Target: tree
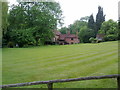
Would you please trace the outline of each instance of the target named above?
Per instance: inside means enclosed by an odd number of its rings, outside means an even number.
[[[84,43],[89,43],[90,41],[89,40],[92,36],[93,38],[94,33],[93,35],[94,31],[91,29],[90,29],[86,26],[85,26],[82,28],[81,29],[79,33],[79,37],[81,42]]]
[[[68,28],[69,29],[71,33],[76,34],[76,32],[79,32],[82,27],[87,26],[87,22],[78,20],[77,19],[74,23],[69,25]]]
[[[59,30],[62,34],[66,34],[68,29],[67,27],[63,27],[60,29]]]
[[[100,5],[98,8],[98,12],[96,16],[96,27],[95,34],[97,34],[101,27],[101,25],[105,20],[105,15],[103,15],[103,9]]]
[[[31,35],[31,32],[29,32],[30,34],[27,34],[28,35],[32,36],[33,37],[34,37],[36,45],[39,45],[39,41],[42,45],[43,44],[47,41],[51,39],[53,37],[53,33],[52,30],[56,29],[58,24],[61,24],[62,16],[62,11],[60,7],[59,3],[53,2],[21,2],[17,5],[15,5],[11,6],[11,10],[10,11],[8,20],[9,22],[9,27],[8,35],[9,39],[8,41],[14,40],[15,41],[13,37],[9,37],[12,35],[9,32],[13,32],[17,30],[19,32],[20,30],[22,34],[22,30],[26,32],[27,33],[28,33],[28,29],[29,30],[32,30],[32,35]],[[16,41],[15,43],[17,43]],[[32,39],[31,40],[32,42]]]
[[[95,36],[95,24],[93,15],[94,14],[90,15],[88,22],[88,28],[92,29],[93,31],[94,29],[94,38]]]
[[[102,23],[101,28],[98,33],[106,34],[105,35],[105,40],[111,40],[109,41],[114,40],[118,40],[115,38],[118,38],[118,26],[117,22],[116,22],[111,19]]]
[[[82,17],[81,16],[80,21],[83,21],[88,22],[89,18],[89,16],[84,16],[86,17]]]
[[[117,34],[119,32],[117,30],[118,26],[117,22],[116,22],[111,19],[102,23],[101,28],[100,30],[104,32],[105,36],[107,34],[114,33],[112,34]]]
[[[93,29],[95,29],[95,24],[93,15],[94,14],[90,15],[88,22],[88,28]]]
[[[92,37],[90,39],[89,37],[89,41],[92,43],[95,43],[97,41],[96,38]]]

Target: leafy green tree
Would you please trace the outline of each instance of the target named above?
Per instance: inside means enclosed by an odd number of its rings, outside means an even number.
[[[118,40],[118,36],[117,36],[113,34],[108,34],[110,35],[106,35],[104,38],[105,41],[114,41]]]
[[[117,22],[116,22],[111,19],[102,23],[101,28],[99,31],[99,33],[105,34],[105,40],[107,41],[111,40],[109,41],[114,40],[118,40],[115,38],[118,38],[118,26]]]
[[[82,43],[89,43],[90,41],[88,40],[92,37],[94,37],[94,33],[93,35],[94,31],[95,30],[90,29],[86,26],[85,26],[82,28],[81,29],[79,33],[79,38]]]
[[[20,46],[18,47],[22,47],[26,45],[34,45],[36,41],[35,40],[32,34],[34,29],[33,28],[29,28],[27,29],[15,30],[15,29],[11,32],[10,33],[10,38],[12,38],[11,41],[14,42]]]
[[[27,29],[32,30],[32,36],[31,35],[31,33],[27,35],[30,35],[32,38],[33,36],[34,37],[36,45],[39,45],[39,41],[42,45],[43,44],[47,41],[51,39],[52,36],[53,38],[53,34],[52,30],[57,28],[58,23],[59,25],[63,23],[61,22],[62,18],[62,11],[60,7],[59,3],[53,2],[21,2],[17,5],[15,5],[11,6],[11,11],[10,9],[8,21],[9,21],[9,27],[8,34],[9,40],[7,41],[10,41],[14,39],[13,37],[9,37],[11,36],[10,32],[14,32],[14,30],[19,32],[19,31],[23,30],[27,33],[29,33],[25,30]],[[34,28],[34,32],[32,29]],[[31,40],[32,42],[32,39]]]
[[[77,19],[74,23],[69,25],[68,28],[69,29],[71,33],[76,34],[76,32],[79,32],[82,27],[87,26],[87,22],[78,20]]]
[[[88,22],[88,28],[92,29],[93,31],[94,29],[94,38],[95,36],[95,24],[93,15],[94,14],[90,15]]]
[[[82,17],[81,16],[80,21],[88,22],[88,21],[90,17],[88,16],[84,16],[86,17]]]
[[[111,19],[102,23],[101,28],[100,30],[104,32],[105,36],[106,35],[111,33],[112,34],[117,34],[118,32],[117,27],[118,29],[118,25],[117,22],[116,22]]]
[[[67,27],[63,27],[60,29],[59,30],[62,34],[66,34],[68,29]]]
[[[96,16],[96,27],[95,34],[97,34],[101,27],[101,25],[105,20],[105,15],[103,15],[103,9],[100,5],[98,8],[98,12]]]

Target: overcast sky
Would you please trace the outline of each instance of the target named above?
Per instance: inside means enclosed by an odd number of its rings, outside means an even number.
[[[57,1],[60,3],[63,13],[64,19],[64,24],[65,22],[64,26],[68,26],[68,25],[73,23],[75,20],[79,20],[82,17],[86,16],[90,16],[92,14],[94,15],[94,19],[95,18],[98,11],[98,6],[99,6],[103,7],[103,11],[106,16],[106,20],[112,19],[116,21],[118,20],[118,3],[120,0],[54,0]],[[15,3],[16,0],[7,0],[11,2],[9,3]]]

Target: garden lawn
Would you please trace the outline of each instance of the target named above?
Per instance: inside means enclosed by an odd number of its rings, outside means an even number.
[[[58,79],[62,79],[77,78],[89,76],[96,76],[114,74],[118,74],[118,44],[117,40],[112,42],[107,42],[92,44],[85,44],[65,45],[61,45],[43,46],[39,47],[23,48],[3,48],[2,51],[2,57],[3,59],[2,63],[3,67],[2,66],[3,72],[2,74],[3,84],[9,84],[22,83],[36,81],[41,81]],[[55,88],[105,88],[117,88],[117,83],[116,79],[104,79],[102,80],[95,80],[81,81],[75,82],[59,83],[53,84]],[[33,88],[46,88],[46,85],[35,85],[31,86],[26,86],[24,87]]]

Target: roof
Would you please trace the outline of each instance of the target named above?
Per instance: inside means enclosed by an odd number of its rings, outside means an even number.
[[[59,36],[59,40],[65,40],[65,38],[78,38],[78,36],[74,34],[66,33],[68,34],[62,34],[57,30],[53,30],[54,34],[58,36]]]
[[[60,35],[61,33],[57,30],[55,30],[53,31],[55,35]]]
[[[102,34],[97,34],[96,37],[98,38],[102,38],[106,35]]]
[[[60,35],[59,39],[62,40],[64,40],[66,38],[76,38],[78,37],[74,34],[60,34]]]
[[[105,35],[103,34],[97,34],[96,37],[96,39],[100,40],[104,40],[103,39]]]

